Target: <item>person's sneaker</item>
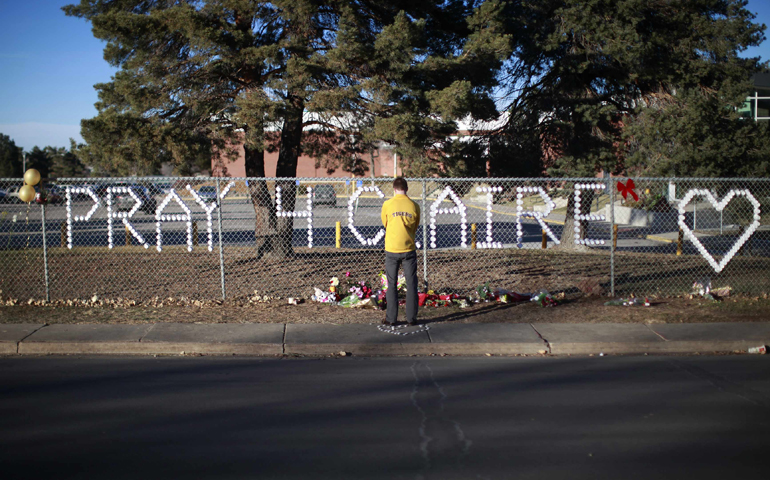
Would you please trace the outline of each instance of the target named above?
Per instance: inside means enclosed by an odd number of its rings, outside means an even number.
[[[383,319],[381,322],[381,324],[391,326],[395,326],[396,324],[396,322],[392,323],[388,321],[386,320],[388,319]]]
[[[409,320],[408,325],[413,326],[419,325],[418,324],[416,320],[414,321],[410,321]]]

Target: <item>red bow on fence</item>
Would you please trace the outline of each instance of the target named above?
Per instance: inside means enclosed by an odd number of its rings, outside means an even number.
[[[628,179],[625,185],[621,182],[617,182],[617,189],[622,195],[624,199],[627,199],[627,195],[629,194],[633,197],[634,201],[638,201],[639,199],[638,195],[634,191],[635,185],[632,179]]]

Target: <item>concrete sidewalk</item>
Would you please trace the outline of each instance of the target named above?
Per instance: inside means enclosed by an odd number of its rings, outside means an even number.
[[[32,324],[0,324],[0,354],[8,355],[45,354],[154,354],[173,355],[186,354],[255,355],[300,355],[323,356],[345,352],[356,355],[428,355],[432,354],[481,355],[549,354],[560,355],[614,354],[709,353],[746,351],[751,347],[770,344],[770,323],[651,324],[505,324],[441,323],[391,329],[382,325],[282,324],[203,324],[157,323],[137,325],[81,324],[36,325]]]

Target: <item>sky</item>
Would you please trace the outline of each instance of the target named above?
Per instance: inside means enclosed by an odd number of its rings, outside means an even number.
[[[104,42],[93,37],[90,24],[82,19],[65,16],[61,7],[77,0],[0,0],[0,132],[11,137],[17,145],[28,151],[37,146],[69,147],[71,137],[80,143],[80,119],[95,117],[97,113],[94,104],[98,99],[93,85],[109,81],[115,70],[103,60]],[[770,26],[770,0],[749,0],[748,9],[757,15],[755,22]],[[747,50],[742,56],[760,56],[763,61],[770,59],[770,39],[761,45]]]

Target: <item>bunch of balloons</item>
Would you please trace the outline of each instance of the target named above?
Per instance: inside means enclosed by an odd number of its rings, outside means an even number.
[[[28,203],[34,200],[36,195],[34,187],[36,185],[40,182],[41,177],[39,172],[35,169],[28,169],[24,174],[24,180],[25,184],[18,190],[18,197],[22,202]]]

